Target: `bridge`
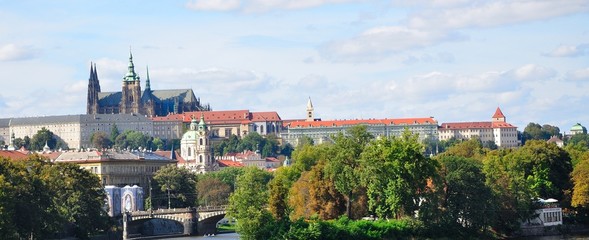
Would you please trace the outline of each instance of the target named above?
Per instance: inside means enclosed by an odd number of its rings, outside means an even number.
[[[152,219],[163,219],[170,220],[181,226],[182,230],[169,233],[171,235],[186,235],[205,234],[216,233],[216,223],[224,217],[226,212],[226,206],[202,206],[204,207],[193,208],[171,209],[164,209],[141,211],[125,212],[123,215],[123,239],[131,239],[137,237],[141,237],[145,236],[145,230],[142,230],[143,224]],[[151,235],[158,234],[152,228]]]

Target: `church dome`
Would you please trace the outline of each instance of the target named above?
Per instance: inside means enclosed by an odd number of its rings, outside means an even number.
[[[574,133],[586,133],[587,131],[587,129],[579,123],[576,123],[573,127],[572,126],[570,131]]]

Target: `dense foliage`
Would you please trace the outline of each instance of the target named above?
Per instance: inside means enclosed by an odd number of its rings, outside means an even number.
[[[3,239],[41,239],[56,238],[56,234],[66,229],[70,229],[79,238],[86,239],[90,234],[107,229],[109,225],[107,214],[104,208],[104,200],[106,196],[97,176],[72,164],[55,164],[46,162],[35,154],[26,160],[17,162],[8,159],[0,158],[0,234]]]
[[[398,137],[384,137],[374,138],[361,126],[331,137],[334,142],[317,145],[307,144],[299,145],[292,155],[293,166],[280,168],[273,173],[273,178],[266,184],[267,179],[260,178],[262,171],[249,170],[238,182],[238,188],[229,201],[230,213],[238,219],[238,230],[245,239],[377,239],[432,238],[484,238],[495,235],[504,236],[518,230],[521,224],[535,217],[534,212],[538,198],[557,198],[564,209],[576,208],[570,213],[587,213],[589,193],[589,152],[582,141],[574,142],[575,147],[560,148],[543,140],[528,140],[524,146],[517,149],[496,149],[495,144],[481,142],[477,139],[462,141],[455,140],[444,146],[444,153],[429,157],[424,152],[432,152],[433,143],[421,142],[417,136],[407,131]],[[552,135],[556,131],[554,127],[547,125],[539,128]],[[367,221],[359,219],[367,216],[371,219],[382,219],[386,221]],[[248,182],[243,189],[239,187],[246,178]]]

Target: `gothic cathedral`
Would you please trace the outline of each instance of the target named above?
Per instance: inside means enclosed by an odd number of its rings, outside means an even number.
[[[96,66],[96,64],[91,64],[87,100],[87,114],[141,114],[149,117],[160,116],[165,116],[169,114],[174,114],[193,111],[207,111],[211,109],[209,105],[204,106],[200,104],[200,99],[196,98],[192,89],[164,90],[151,90],[149,74],[148,68],[146,73],[145,90],[141,91],[140,77],[135,71],[132,53],[130,53],[127,73],[123,78],[121,92],[101,92]]]

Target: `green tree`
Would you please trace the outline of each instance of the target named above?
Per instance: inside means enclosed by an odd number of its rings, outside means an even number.
[[[60,216],[73,227],[75,235],[79,238],[83,239],[87,239],[91,233],[94,233],[109,228],[109,218],[104,208],[104,200],[106,197],[104,190],[97,175],[91,173],[74,164],[62,163],[52,165],[48,165],[44,170],[43,174],[47,180],[48,187],[51,192],[56,193],[53,197],[52,205],[56,208]]]
[[[155,180],[156,188],[159,192],[157,198],[152,198],[155,206],[157,206],[156,201],[157,199],[161,206],[162,203],[171,208],[182,208],[195,206],[197,202],[197,193],[196,189],[197,177],[186,168],[180,168],[174,165],[168,165],[158,170],[155,174],[153,178]]]
[[[108,148],[110,147],[112,143],[106,133],[102,132],[94,132],[91,137],[90,139],[93,146],[98,149]]]
[[[456,144],[446,149],[442,156],[455,156],[467,158],[473,158],[478,160],[482,160],[485,156],[486,152],[483,148],[483,146],[480,140],[476,138],[472,138],[470,139]]]
[[[266,239],[270,239],[270,232],[267,228],[271,225],[272,217],[266,207],[268,199],[266,172],[254,167],[247,167],[243,175],[239,176],[237,182],[237,188],[234,193],[230,196],[229,205],[226,213],[237,220],[237,229],[241,239],[249,240]]]
[[[110,136],[110,140],[113,144],[115,142],[120,133],[116,124],[113,124],[112,128],[111,129]]]
[[[461,229],[457,231],[468,235],[479,232],[489,226],[494,219],[494,207],[496,204],[493,200],[492,190],[485,185],[486,180],[482,169],[483,165],[480,161],[463,157],[449,156],[444,156],[440,158],[441,167],[440,172],[443,183],[439,191],[443,192],[442,201],[442,207],[445,211],[442,215],[450,229]]]
[[[55,149],[57,144],[57,141],[53,133],[49,130],[44,127],[40,130],[32,137],[31,142],[31,150],[43,150],[43,146],[44,147],[46,143],[50,149]]]
[[[346,199],[346,214],[348,218],[352,218],[352,211],[351,207],[355,197],[354,192],[360,185],[360,174],[361,170],[360,165],[360,155],[368,143],[375,137],[367,131],[367,127],[364,125],[357,125],[347,130],[347,135],[340,133],[333,138],[335,143],[331,148],[325,170],[328,176],[333,182],[336,188]]]
[[[370,142],[364,151],[361,156],[363,168],[363,181],[367,188],[368,202],[369,210],[373,212],[381,218],[386,218],[393,217],[397,218],[409,215],[413,215],[415,211],[419,209],[419,202],[425,197],[425,193],[430,190],[426,182],[434,176],[437,164],[436,162],[422,155],[422,146],[419,142],[417,136],[407,130],[399,137],[383,138]]]

